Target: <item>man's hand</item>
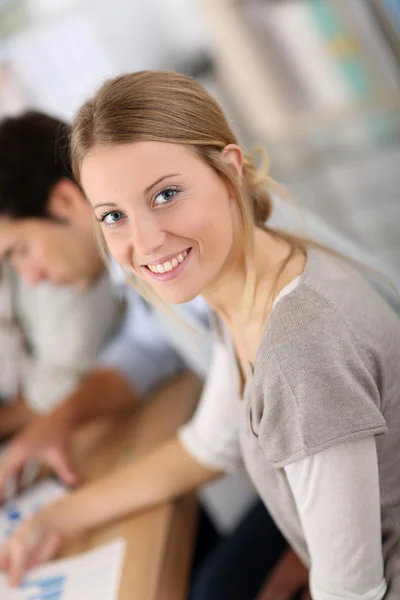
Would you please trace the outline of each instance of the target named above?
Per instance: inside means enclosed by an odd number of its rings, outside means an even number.
[[[31,410],[22,397],[18,397],[15,401],[8,405],[0,407],[0,439],[6,438],[16,433],[24,427],[36,417],[35,413]]]
[[[19,481],[24,469],[32,460],[36,460],[52,468],[59,477],[68,485],[76,485],[77,477],[69,463],[69,451],[70,429],[69,424],[62,418],[52,414],[37,417],[18,435],[10,442],[0,462],[0,498],[4,497],[4,492],[8,481],[12,480]]]
[[[97,418],[106,417],[124,410],[129,407],[133,407],[138,398],[131,386],[119,373],[109,369],[97,369],[86,375],[72,394],[50,413],[37,417],[9,444],[0,463],[0,501],[3,496],[8,481],[16,480],[18,485],[25,466],[32,461],[38,461],[52,468],[59,477],[68,485],[75,485],[78,479],[70,464],[69,451],[69,445],[73,429],[82,424],[90,422]]]
[[[303,589],[307,590],[301,595],[301,600],[312,600],[308,588],[308,572],[293,550],[288,549],[283,555],[269,576],[256,600],[290,600]]]

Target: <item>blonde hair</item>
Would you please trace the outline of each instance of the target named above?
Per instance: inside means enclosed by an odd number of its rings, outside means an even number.
[[[238,143],[221,108],[202,86],[190,77],[171,72],[155,71],[143,71],[117,77],[104,83],[95,95],[84,104],[78,112],[73,123],[71,141],[71,155],[73,171],[76,179],[80,184],[80,171],[83,160],[94,147],[102,145],[131,143],[141,141],[156,141],[180,144],[192,150],[230,186],[237,199],[244,236],[247,298],[250,302],[254,294],[255,280],[253,260],[254,226],[263,227],[287,241],[292,250],[279,271],[281,272],[295,250],[304,250],[304,241],[287,233],[269,230],[265,225],[272,212],[271,188],[282,194],[283,189],[268,174],[269,162],[264,160],[264,170],[259,170],[255,164],[254,155],[244,152],[243,176],[241,180],[220,156],[225,145]],[[130,281],[146,299],[159,306],[164,304],[152,288],[126,270],[126,275]],[[100,246],[105,246],[100,233]]]

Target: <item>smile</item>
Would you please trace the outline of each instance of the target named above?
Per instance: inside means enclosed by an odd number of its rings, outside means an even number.
[[[143,265],[143,266],[151,276],[159,280],[168,280],[178,275],[186,265],[186,263],[191,251],[191,247],[181,252],[171,256],[165,261]]]
[[[178,266],[178,264],[182,263],[188,254],[187,249],[185,251],[176,255],[171,259],[163,263],[151,264],[145,266],[154,273],[162,273],[171,271]]]

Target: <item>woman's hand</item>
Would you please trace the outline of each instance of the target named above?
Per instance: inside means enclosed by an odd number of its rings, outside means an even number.
[[[28,521],[22,524],[14,533],[0,548],[0,570],[8,573],[9,581],[9,586],[15,587],[19,585],[26,571],[30,569],[34,566],[52,559],[56,555],[60,548],[63,539],[63,535],[60,528],[55,524],[55,519],[51,517],[51,512],[46,509]]]

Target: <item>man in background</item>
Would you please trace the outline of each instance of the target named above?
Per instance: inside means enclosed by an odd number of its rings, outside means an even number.
[[[0,394],[13,402],[0,408],[0,433],[3,422],[4,436],[28,424],[7,448],[0,471],[0,494],[8,477],[20,472],[31,456],[44,461],[68,484],[74,484],[77,478],[69,463],[67,448],[71,431],[75,426],[124,408],[145,397],[157,383],[189,366],[204,377],[207,371],[211,341],[199,335],[195,344],[185,335],[180,335],[175,324],[168,326],[168,320],[148,307],[135,291],[127,286],[120,271],[115,267],[111,282],[98,250],[94,234],[95,224],[91,207],[72,177],[69,156],[69,127],[59,120],[32,110],[18,117],[5,119],[0,125],[0,257],[3,261],[3,290],[8,299],[8,319],[0,317],[0,329],[16,338],[21,328],[29,347],[29,355],[24,354],[22,343],[15,342],[15,359],[11,360],[11,343],[0,344],[0,349],[13,371],[21,371],[13,393]],[[194,301],[184,315],[194,326],[203,327],[208,309],[199,301]],[[118,328],[115,321],[117,308],[125,303],[125,313]],[[106,344],[102,344],[112,329],[113,334]],[[112,294],[111,285],[119,297],[119,303]],[[35,413],[42,413],[39,418],[31,420]],[[167,326],[167,338],[162,334]]]
[[[53,141],[61,132],[58,120],[32,113],[22,118],[5,120],[0,126],[0,312],[0,438],[5,438],[15,433],[30,422],[36,415],[51,411],[72,392],[95,363],[100,349],[118,324],[121,306],[113,291],[96,249],[91,242],[92,232],[77,221],[73,223],[68,218],[68,206],[76,204],[75,186],[70,177],[67,140],[56,148]]]

